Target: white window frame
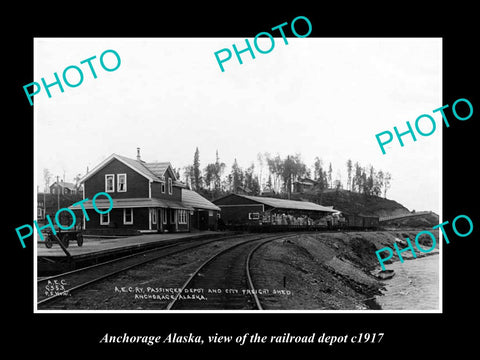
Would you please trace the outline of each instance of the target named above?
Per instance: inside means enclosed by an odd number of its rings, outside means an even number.
[[[165,183],[166,182],[161,182],[161,193],[163,193],[164,195],[165,191],[165,186],[166,188]]]
[[[117,192],[127,192],[127,174],[125,173],[121,173],[123,174],[117,174]],[[125,179],[124,184],[124,190],[120,190],[120,177],[123,176],[124,176]]]
[[[115,192],[115,174],[105,174],[105,192],[107,193],[111,193]],[[108,190],[107,185],[107,181],[108,177],[112,177],[112,185],[113,189],[112,190]]]
[[[248,217],[250,221],[251,220],[259,220],[260,218],[260,214],[257,212],[253,213],[249,213]]]
[[[168,178],[168,191],[169,195],[172,195],[173,191],[173,187],[172,180],[171,178]]]
[[[123,211],[123,224],[126,225],[132,225],[133,223],[133,208],[124,208]],[[130,210],[131,215],[131,219],[128,223],[126,220],[127,210]]]
[[[153,225],[156,225],[157,223],[157,209],[150,209],[151,217],[151,221]]]
[[[166,210],[168,209],[164,208],[162,210],[162,222],[164,225],[167,224],[167,212]]]
[[[179,219],[178,223],[181,224],[187,224],[187,210],[185,210],[181,209],[183,210],[178,210],[179,212]]]
[[[109,212],[105,214],[99,214],[100,216],[100,225],[109,225],[110,223],[110,212]],[[105,223],[103,220],[103,216],[106,215],[107,215],[107,220]]]

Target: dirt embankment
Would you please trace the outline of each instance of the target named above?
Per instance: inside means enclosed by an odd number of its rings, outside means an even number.
[[[381,269],[375,251],[385,247],[393,248],[394,242],[401,249],[407,245],[404,239],[408,237],[414,245],[416,235],[420,230],[400,230],[398,231],[309,233],[299,234],[286,240],[272,242],[258,250],[253,259],[252,266],[253,276],[257,288],[269,288],[290,290],[291,294],[274,294],[264,295],[262,299],[266,309],[309,310],[351,310],[380,309],[379,305],[375,302],[374,297],[381,294],[380,289],[384,287],[384,283],[372,274]],[[433,239],[424,234],[418,240],[425,250],[431,247]],[[411,251],[402,254],[405,259],[411,256]],[[392,261],[399,261],[396,254],[392,257]],[[416,250],[417,257],[425,255]]]

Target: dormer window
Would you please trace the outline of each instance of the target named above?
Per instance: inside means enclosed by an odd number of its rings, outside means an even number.
[[[120,192],[126,192],[127,190],[127,179],[126,174],[117,174],[117,191]]]
[[[171,195],[173,192],[172,183],[172,179],[170,178],[168,178],[168,193]]]
[[[161,182],[161,193],[165,193],[165,182]]]
[[[113,192],[115,191],[114,174],[106,174],[105,177],[105,192],[110,193],[108,192]]]

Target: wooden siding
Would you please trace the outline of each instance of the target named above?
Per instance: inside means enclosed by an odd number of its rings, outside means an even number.
[[[109,225],[100,225],[100,215],[95,210],[91,209],[86,209],[87,213],[90,220],[85,222],[86,229],[92,229],[125,228],[129,228],[139,230],[149,230],[149,208],[133,208],[133,224],[124,224],[124,208],[117,208],[113,209],[109,212],[110,217],[110,221]]]
[[[260,204],[249,204],[245,206],[224,206],[217,204],[221,209],[221,217],[225,224],[243,224],[251,222],[248,217],[249,213],[257,213],[261,214],[263,211],[263,206]]]
[[[173,187],[171,196],[168,192],[168,179],[169,177],[167,173],[165,176],[166,181],[165,182],[165,193],[161,193],[161,183],[155,182],[154,181],[151,185],[151,194],[152,198],[165,199],[177,201],[181,201],[182,199],[181,195],[182,195],[180,187],[174,186],[172,185]]]
[[[85,197],[91,199],[99,192],[105,192],[105,174],[114,174],[115,190],[116,191],[107,193],[113,198],[149,198],[149,180],[121,162],[116,159],[113,159],[90,178],[85,181],[84,185],[85,193]],[[118,192],[117,174],[127,174],[127,192]]]

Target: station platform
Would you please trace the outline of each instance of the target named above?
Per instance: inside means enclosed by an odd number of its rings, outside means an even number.
[[[179,233],[145,234],[128,237],[106,238],[96,238],[84,237],[83,246],[79,247],[74,239],[70,241],[70,246],[66,249],[71,255],[73,257],[78,257],[82,255],[119,249],[134,246],[140,246],[152,243],[157,243],[176,239],[201,237],[208,236],[212,236],[221,232],[209,231],[200,231],[202,232]],[[43,241],[37,241],[37,257],[43,256],[54,257],[66,257],[65,253],[58,244],[54,243],[52,248],[48,249]]]
[[[145,234],[127,237],[107,238],[96,238],[84,237],[83,246],[79,247],[75,240],[71,240],[68,249],[69,256],[63,251],[59,244],[55,243],[51,248],[46,248],[44,241],[37,241],[37,268],[39,276],[70,270],[117,257],[157,247],[183,239],[190,239],[192,240],[209,237],[218,237],[225,236],[228,232],[214,231],[198,231],[200,232],[180,233],[165,233]]]

